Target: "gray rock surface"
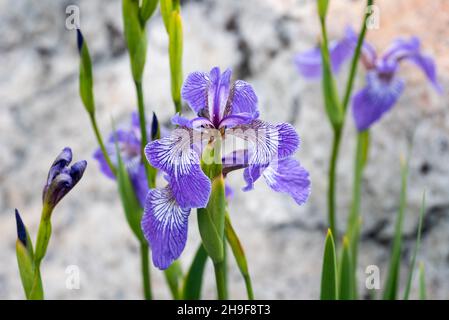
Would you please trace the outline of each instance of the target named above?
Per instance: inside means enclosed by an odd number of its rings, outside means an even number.
[[[81,12],[81,26],[93,57],[98,120],[104,136],[109,132],[111,116],[118,121],[126,121],[136,102],[123,38],[120,1],[61,1],[1,0],[0,5],[0,266],[0,299],[23,298],[14,249],[16,236],[13,209],[18,207],[33,237],[37,231],[41,205],[41,191],[50,163],[63,146],[71,146],[76,159],[87,159],[89,163],[85,177],[72,193],[60,203],[53,217],[54,231],[47,256],[42,266],[46,297],[53,299],[133,299],[141,297],[138,247],[127,226],[114,184],[101,175],[92,156],[96,143],[78,95],[78,59],[74,31],[65,30],[65,7],[70,4],[79,5]],[[240,174],[230,175],[230,182],[237,192],[230,205],[231,216],[247,253],[257,298],[314,299],[318,297],[322,254],[326,222],[326,176],[331,133],[324,114],[319,83],[308,83],[299,77],[292,63],[294,54],[315,44],[319,34],[314,0],[233,0],[215,1],[184,1],[182,10],[185,37],[184,74],[194,70],[207,70],[216,65],[233,68],[236,77],[251,82],[259,96],[261,116],[272,122],[288,121],[295,125],[302,139],[302,147],[296,156],[311,173],[313,191],[308,203],[300,208],[287,196],[273,192],[261,181],[251,193],[240,192],[243,182]],[[395,109],[373,128],[370,160],[365,173],[362,205],[364,226],[361,247],[359,287],[363,287],[365,266],[377,264],[384,280],[390,249],[389,245],[399,200],[399,156],[407,153],[407,145],[413,143],[409,181],[409,203],[404,229],[405,244],[402,265],[404,279],[414,241],[422,191],[427,190],[427,208],[420,259],[426,266],[429,297],[443,299],[449,296],[449,140],[448,93],[436,96],[420,72],[405,64],[400,70],[407,82],[407,89]],[[369,39],[379,48],[385,48],[395,36],[416,34],[422,38],[425,51],[435,56],[442,85],[447,89],[449,62],[446,55],[449,44],[446,29],[448,18],[438,13],[448,9],[444,0],[390,1],[377,1],[381,11],[381,28],[369,32]],[[173,112],[170,94],[166,35],[159,13],[148,24],[149,49],[144,83],[147,112],[155,111],[166,124]],[[343,232],[351,194],[354,132],[352,118],[348,116],[339,169],[339,227]],[[339,37],[347,23],[359,27],[364,1],[332,1],[328,25],[331,39]],[[199,241],[194,213],[191,215],[188,244],[181,260],[186,270]],[[232,298],[245,298],[244,286],[234,262],[230,259],[230,289]],[[71,265],[80,267],[81,290],[66,290],[66,268]],[[155,297],[169,298],[162,274],[154,269],[153,276]],[[212,268],[209,264],[204,297],[214,298],[215,292]],[[347,74],[343,71],[337,79],[342,89]],[[357,80],[357,87],[364,81],[362,72]]]

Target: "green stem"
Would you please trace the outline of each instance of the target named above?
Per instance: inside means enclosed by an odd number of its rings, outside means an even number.
[[[148,143],[148,138],[146,124],[146,120],[144,102],[142,83],[141,81],[135,81],[136,92],[137,96],[138,108],[139,119],[141,135],[141,158],[144,165],[147,177],[148,183],[149,188],[155,188],[155,174],[151,171],[153,171],[149,164],[146,160],[144,151],[146,146]]]
[[[218,299],[221,300],[226,300],[227,298],[226,284],[225,265],[224,261],[216,263],[214,263],[215,276],[216,280],[216,282]]]
[[[361,51],[363,43],[366,33],[366,28],[367,20],[370,14],[366,11],[363,21],[361,30],[359,34],[356,48],[352,59],[349,77],[347,83],[344,97],[343,102],[343,110],[345,114],[351,95],[356,72]],[[372,6],[375,0],[367,0],[367,6]]]
[[[95,116],[95,114],[91,113],[89,115],[91,122],[96,138],[106,162],[110,169],[113,174],[116,175],[116,169],[111,160],[107,152],[100,132],[98,128],[97,122]]]
[[[144,296],[146,300],[151,300],[152,298],[151,285],[150,273],[149,262],[149,250],[147,245],[143,243],[142,243],[140,247],[141,257],[141,267],[143,283]]]
[[[336,197],[337,163],[340,145],[341,139],[341,128],[336,128],[334,131],[333,141],[330,160],[329,170],[328,200],[328,219],[331,231],[335,239],[339,239],[338,238],[337,226],[336,217]],[[334,242],[337,243],[337,240]]]

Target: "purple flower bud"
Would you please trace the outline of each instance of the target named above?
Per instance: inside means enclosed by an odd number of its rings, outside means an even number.
[[[77,44],[79,52],[80,54],[81,52],[84,40],[83,36],[80,30],[81,29],[76,29],[77,33]]]
[[[49,171],[46,185],[44,186],[43,195],[43,203],[51,208],[53,208],[78,182],[81,178],[86,168],[87,164],[85,160],[77,162],[70,167],[69,166],[72,159],[72,152],[70,148],[66,147],[58,156],[53,163]]]
[[[15,209],[15,214],[17,229],[17,234],[18,238],[25,247],[26,247],[27,243],[27,238],[26,229],[24,224],[17,209]]]
[[[157,117],[155,113],[153,111],[153,117],[151,125],[151,139],[154,140],[159,139],[160,137],[159,122]]]

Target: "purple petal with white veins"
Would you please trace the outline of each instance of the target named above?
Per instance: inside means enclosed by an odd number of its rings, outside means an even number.
[[[210,72],[210,84],[208,92],[208,104],[210,119],[215,126],[218,127],[219,123],[223,116],[227,102],[229,97],[230,89],[230,80],[232,72],[228,69],[221,73],[219,67],[214,67]]]
[[[300,144],[300,139],[293,126],[287,123],[282,123],[276,126],[279,134],[278,137],[279,141],[278,142],[278,149],[277,158],[284,158],[289,156],[293,154],[298,148]]]
[[[261,176],[263,172],[267,167],[267,165],[253,165],[246,168],[245,169],[243,175],[244,179],[247,184],[242,190],[246,192],[254,189],[254,184]]]
[[[249,165],[262,165],[270,163],[275,158],[282,158],[290,155],[299,147],[299,138],[294,128],[289,124],[285,123],[277,125],[273,125],[258,119],[251,122],[250,124],[237,126],[232,129],[226,131],[227,134],[233,135],[247,142],[248,146],[247,147],[249,154]]]
[[[168,268],[174,260],[180,256],[186,244],[188,227],[188,218],[190,213],[190,209],[183,209],[176,202],[169,185],[163,189],[151,189],[148,193],[145,206],[144,213],[141,224],[143,232],[151,248],[153,262],[156,267],[162,270]]]
[[[174,195],[180,206],[184,208],[190,208],[205,207],[209,198],[211,186],[210,181],[200,168],[200,159],[198,153],[193,149],[192,144],[191,131],[182,128],[178,128],[173,131],[171,135],[152,142],[147,145],[145,149],[145,153],[148,160],[154,167],[162,170],[169,175]]]
[[[286,158],[271,163],[262,173],[268,185],[276,192],[288,193],[299,205],[305,203],[310,193],[310,184],[309,174],[300,164],[300,163],[292,158]]]
[[[361,131],[368,129],[372,124],[381,118],[384,113],[391,109],[396,102],[403,91],[404,85],[403,81],[394,77],[389,80],[380,79],[378,74],[374,71],[367,73],[367,85],[354,95],[352,103],[354,121],[358,130]]]
[[[210,84],[209,74],[202,72],[194,72],[189,74],[183,84],[181,91],[182,98],[188,103],[192,110],[196,113],[207,106],[207,98],[208,88]]]
[[[233,85],[231,89],[230,98],[230,108],[229,112],[234,115],[243,114],[248,114],[253,116],[253,119],[257,118],[259,114],[257,107],[258,99],[252,86],[246,82],[241,80],[237,80]]]

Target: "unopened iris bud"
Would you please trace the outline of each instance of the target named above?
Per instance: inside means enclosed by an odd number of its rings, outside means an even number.
[[[15,210],[15,214],[17,229],[17,236],[19,241],[26,247],[27,245],[27,235],[25,226],[21,218],[18,210],[16,208]]]
[[[56,205],[78,182],[81,178],[86,168],[87,164],[85,160],[77,162],[70,167],[69,166],[72,159],[72,152],[70,148],[66,147],[58,156],[53,163],[49,171],[46,185],[44,186],[43,195],[43,200],[44,206],[48,206],[49,209],[53,209]]]

